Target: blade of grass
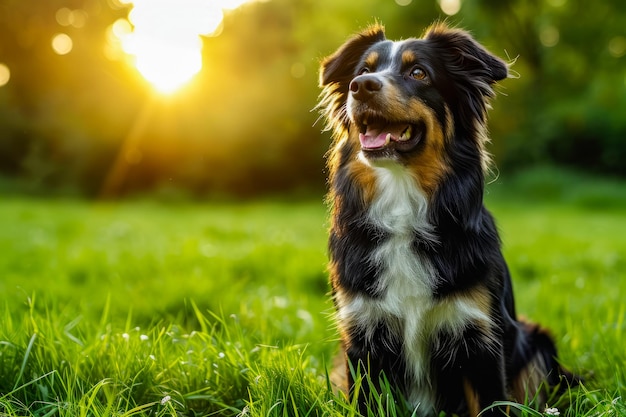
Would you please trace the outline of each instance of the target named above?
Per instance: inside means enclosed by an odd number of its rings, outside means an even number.
[[[37,335],[35,332],[31,337],[27,346],[21,366],[13,388],[13,391],[15,391],[19,384],[23,376],[32,348],[36,339]]]

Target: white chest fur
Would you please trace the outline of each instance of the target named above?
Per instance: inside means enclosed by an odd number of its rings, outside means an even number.
[[[407,399],[417,407],[418,415],[432,413],[435,403],[434,393],[429,376],[429,345],[433,342],[432,335],[443,329],[460,336],[465,323],[471,320],[489,321],[481,308],[464,299],[436,300],[433,296],[433,289],[438,277],[436,271],[429,260],[417,254],[412,245],[417,233],[425,239],[437,240],[427,217],[427,200],[410,171],[395,162],[388,162],[383,165],[372,167],[375,171],[377,180],[377,195],[368,212],[368,221],[385,232],[388,237],[371,253],[369,261],[382,271],[379,277],[378,288],[381,297],[355,296],[338,305],[339,320],[351,323],[365,332],[367,340],[371,341],[378,323],[382,320],[398,327],[392,329],[400,340],[411,383]],[[372,343],[373,354],[377,347]]]

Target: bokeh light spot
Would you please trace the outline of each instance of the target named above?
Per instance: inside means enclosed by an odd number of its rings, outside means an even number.
[[[70,10],[69,8],[64,7],[57,10],[55,17],[58,24],[65,27],[72,26],[76,28],[81,28],[85,26],[88,16],[87,12],[81,9],[74,10]]]
[[[87,12],[81,9],[76,9],[78,10],[73,10],[71,16],[71,25],[76,28],[81,28],[85,26],[87,21],[88,16]]]
[[[541,44],[546,47],[553,47],[558,44],[560,38],[560,34],[557,28],[553,26],[545,26],[540,32],[539,36]]]
[[[57,10],[55,17],[58,24],[66,27],[71,25],[72,13],[72,11],[68,8],[64,7]]]
[[[617,36],[612,38],[609,42],[608,47],[609,53],[615,58],[620,58],[626,54],[626,38],[623,36]]]
[[[68,35],[64,33],[59,33],[54,36],[52,40],[52,47],[55,53],[59,55],[64,55],[69,53],[73,48],[73,43],[72,38]]]
[[[131,33],[132,33],[132,27],[128,20],[122,18],[117,20],[111,25],[111,29],[114,35],[118,38],[123,38]]]
[[[407,6],[412,3],[412,0],[395,0],[396,4],[398,4],[400,6]]]
[[[126,56],[122,46],[121,40],[132,32],[132,27],[126,19],[120,18],[107,28],[106,33],[106,42],[104,45],[104,52],[106,57],[110,60],[115,61],[124,59]]]
[[[450,16],[456,14],[460,11],[461,7],[461,0],[438,0],[441,9],[445,14]]]
[[[4,86],[5,85],[9,82],[10,78],[10,70],[8,66],[6,64],[0,63],[0,87]]]

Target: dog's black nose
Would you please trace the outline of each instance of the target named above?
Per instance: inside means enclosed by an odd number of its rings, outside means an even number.
[[[381,80],[377,76],[370,74],[366,74],[358,76],[352,80],[349,86],[352,96],[356,99],[361,101],[365,101],[372,97],[376,93],[381,90],[383,85]]]

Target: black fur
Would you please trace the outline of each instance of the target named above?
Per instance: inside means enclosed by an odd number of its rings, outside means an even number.
[[[366,54],[374,52],[396,93],[408,101],[415,96],[425,105],[445,137],[437,167],[443,166],[432,190],[427,191],[427,219],[433,230],[415,230],[409,249],[414,256],[433,267],[434,282],[427,296],[437,305],[471,293],[479,300],[485,299],[489,324],[466,321],[460,336],[443,326],[433,334],[424,336],[429,364],[428,379],[435,409],[418,409],[418,416],[440,411],[474,416],[495,401],[513,399],[524,401],[515,390],[526,373],[539,372],[547,384],[558,385],[563,374],[572,384],[578,380],[558,365],[554,341],[540,328],[517,320],[509,272],[500,249],[501,244],[493,218],[483,205],[484,173],[489,160],[484,149],[488,100],[494,96],[493,84],[507,77],[507,65],[489,52],[463,31],[436,25],[423,38],[404,41],[399,52],[410,50],[428,74],[428,80],[416,82],[407,76],[400,58],[391,55],[391,43],[385,39],[383,27],[375,26],[353,37],[322,63],[320,82],[323,89],[319,106],[334,133],[335,140],[328,157],[332,222],[329,239],[331,282],[337,308],[357,296],[372,304],[385,298],[387,288],[381,284],[384,267],[370,256],[392,236],[368,217],[372,196],[367,183],[372,177],[358,177],[354,169],[360,149],[358,137],[361,128],[347,107],[351,83],[361,72]],[[402,330],[405,318],[388,314],[367,325],[367,331],[353,319],[339,323],[346,355],[353,368],[368,373],[375,385],[383,374],[402,395],[408,396],[416,381],[411,381]],[[414,163],[434,139],[425,135],[409,152],[378,153],[409,170],[415,165],[415,176],[429,174],[428,169]],[[359,394],[361,410],[365,415],[369,388],[366,383]],[[409,121],[425,132],[424,115],[417,115]],[[397,122],[390,109],[372,108],[377,113]],[[354,98],[360,108],[376,107],[373,103]],[[530,369],[538,359],[546,369]],[[486,414],[501,414],[504,410],[492,409]],[[380,158],[374,151],[369,153],[365,158]],[[348,383],[352,388],[353,375],[348,371]]]

